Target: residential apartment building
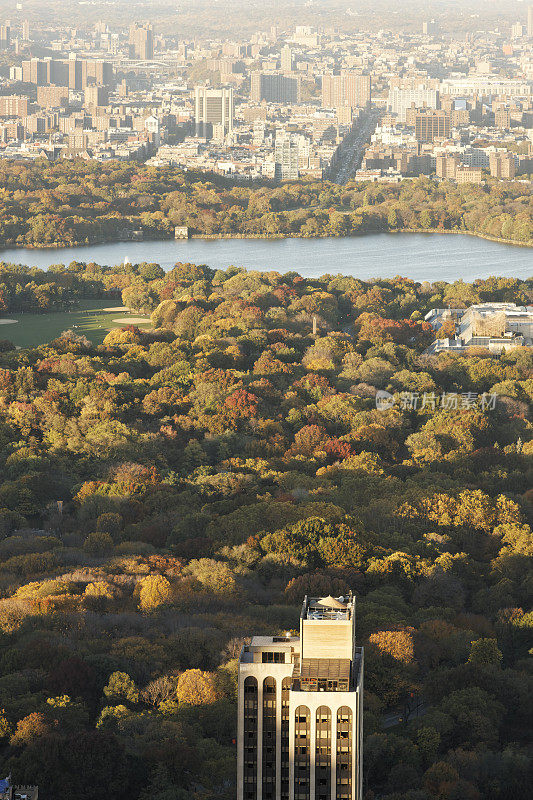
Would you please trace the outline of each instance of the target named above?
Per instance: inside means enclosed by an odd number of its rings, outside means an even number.
[[[324,74],[322,77],[322,106],[326,108],[333,108],[347,106],[354,108],[359,107],[365,107],[369,105],[371,101],[371,76],[350,71],[342,71],[340,75]]]
[[[58,86],[46,85],[46,86],[37,86],[37,105],[43,109],[64,107],[68,105],[69,95],[69,90],[67,86]]]
[[[261,72],[253,72],[251,76],[251,90],[250,99],[255,102],[267,101],[265,102],[296,104],[300,101],[300,81],[299,77],[290,77],[280,74],[272,74]]]
[[[292,49],[289,45],[285,45],[281,50],[281,68],[283,72],[292,72],[293,66],[293,56]]]
[[[483,179],[482,170],[479,168],[470,167],[466,165],[462,164],[456,170],[455,178],[458,184],[467,184],[465,183],[481,184]]]
[[[489,157],[489,164],[491,176],[500,179],[511,179],[515,177],[516,173],[516,165],[515,160],[512,154],[502,154],[492,153]]]
[[[307,144],[307,155],[309,150],[309,144],[305,137],[293,134],[283,131],[279,131],[276,136],[274,148],[275,178],[280,180],[295,179],[299,178],[299,166],[302,148]]]
[[[389,92],[388,103],[388,108],[392,113],[396,114],[399,122],[406,123],[406,118],[407,110],[413,108],[419,109],[422,108],[439,109],[439,93],[436,89],[421,87],[416,88],[391,88]]]
[[[237,800],[362,800],[362,721],[364,656],[362,648],[355,646],[355,600],[351,594],[346,597],[305,598],[300,617],[300,636],[254,637],[240,654],[238,682],[238,735]]]
[[[5,96],[0,96],[0,117],[20,117],[27,116],[29,112],[29,107],[30,103],[28,98],[14,95],[9,95]]]
[[[415,136],[418,142],[422,143],[435,141],[437,139],[445,139],[449,137],[451,128],[450,123],[450,117],[444,110],[425,110],[416,113],[415,118]]]
[[[455,179],[457,170],[461,162],[460,155],[450,155],[436,156],[436,176],[445,179]]]
[[[147,24],[133,23],[130,27],[129,35],[130,57],[142,60],[153,60],[154,51],[153,28],[151,24]]]

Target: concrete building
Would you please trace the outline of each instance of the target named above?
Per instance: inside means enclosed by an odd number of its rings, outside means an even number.
[[[493,153],[489,157],[489,163],[491,176],[500,179],[511,179],[515,177],[516,173],[516,165],[515,160],[512,154]]]
[[[531,96],[533,87],[530,82],[525,81],[492,76],[473,76],[464,78],[448,78],[442,81],[440,85],[440,90],[441,94],[447,94],[453,97],[482,96],[488,97],[493,96],[520,97],[527,97]]]
[[[533,5],[528,6],[527,25],[527,33],[528,37],[533,38]]]
[[[66,107],[68,105],[69,97],[69,90],[67,86],[56,86],[49,85],[45,86],[37,86],[37,105],[42,109]]]
[[[143,24],[136,22],[130,26],[129,36],[130,56],[141,60],[152,60],[154,55],[154,51],[153,28],[151,24]]]
[[[280,74],[272,74],[260,72],[253,72],[251,76],[251,90],[250,99],[254,102],[260,102],[264,99],[266,102],[296,104],[300,101],[300,81],[299,77],[290,77]]]
[[[354,108],[361,107],[367,107],[371,102],[371,76],[350,71],[342,71],[340,75],[324,74],[322,77],[322,106],[326,108],[333,108],[347,106]]]
[[[445,111],[439,110],[425,110],[416,113],[415,118],[415,135],[418,142],[432,142],[438,139],[445,139],[450,137],[450,117]]]
[[[293,56],[292,49],[289,45],[285,45],[281,50],[281,71],[291,73],[293,69]]]
[[[482,169],[472,167],[462,164],[456,170],[455,178],[458,184],[464,184],[468,183],[477,184],[481,184],[483,179],[482,173]]]
[[[298,136],[280,130],[276,136],[274,150],[275,172],[275,178],[279,180],[296,179],[299,177],[299,145]]]
[[[362,721],[364,656],[362,648],[355,646],[355,601],[351,594],[347,597],[305,598],[300,617],[300,636],[256,637],[240,653],[238,683],[238,727],[237,800],[362,800]]]
[[[461,162],[461,159],[459,155],[452,154],[452,155],[436,156],[436,176],[445,179],[455,179],[457,170]]]
[[[226,133],[231,132],[233,128],[234,118],[234,109],[233,88],[213,89],[198,85],[195,89],[195,120],[196,134],[202,137],[211,138],[213,134],[213,126],[221,126]]]
[[[432,88],[426,88],[424,85],[416,88],[391,88],[389,92],[388,103],[388,109],[398,117],[398,121],[405,123],[406,119],[407,110],[413,108],[419,108],[439,109],[439,92]]]
[[[455,325],[455,336],[444,339],[438,339],[428,348],[428,352],[436,353],[445,350],[464,353],[469,347],[483,347],[495,354],[518,347],[533,347],[533,306],[518,306],[513,303],[483,303],[471,306],[467,309],[433,309],[426,314],[425,319],[435,330],[439,330],[445,321],[452,320]]]
[[[10,47],[11,41],[11,32],[10,25],[7,23],[0,26],[0,49],[6,49]]]
[[[106,86],[90,85],[85,88],[84,93],[84,99],[85,107],[89,110],[95,110],[100,107],[105,107],[108,103],[108,92]]]
[[[6,96],[0,96],[0,117],[23,117],[28,115],[29,111],[29,99],[25,97],[13,95],[8,95]]]

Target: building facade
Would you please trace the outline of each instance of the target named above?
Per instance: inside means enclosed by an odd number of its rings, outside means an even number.
[[[334,108],[344,106],[349,106],[353,108],[360,107],[367,107],[371,102],[371,76],[349,71],[342,71],[340,75],[323,74],[322,79],[322,106],[326,108]]]
[[[390,89],[388,100],[388,108],[392,113],[397,115],[399,121],[405,124],[406,120],[407,111],[412,108],[418,109],[422,108],[439,109],[439,92],[431,88],[427,88],[423,85],[415,88],[398,88],[394,87]]]
[[[239,663],[238,694],[238,733],[237,800],[362,800],[362,707],[364,658],[363,649],[355,646],[355,601],[351,594],[347,597],[304,598],[300,620],[300,636],[256,637],[242,650]]]
[[[196,132],[198,136],[209,138],[213,135],[213,126],[220,126],[226,134],[233,129],[234,115],[234,109],[233,88],[213,89],[198,85],[195,89],[195,120]]]
[[[450,117],[445,111],[439,110],[426,110],[415,113],[415,135],[418,142],[427,143],[432,142],[438,139],[445,139],[449,137],[451,128],[450,123]]]
[[[130,27],[129,37],[130,53],[131,57],[143,60],[152,60],[154,56],[154,51],[153,28],[151,24],[147,24],[133,23]]]
[[[263,100],[274,103],[292,103],[297,104],[300,100],[300,81],[299,77],[290,77],[276,73],[271,74],[260,72],[253,72],[251,76],[251,88],[250,99],[254,102],[260,102]]]

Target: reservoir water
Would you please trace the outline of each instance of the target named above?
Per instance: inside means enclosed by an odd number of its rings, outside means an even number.
[[[344,238],[305,239],[299,238],[277,239],[203,239],[126,242],[65,248],[30,249],[20,248],[0,251],[0,260],[44,268],[54,264],[68,264],[74,260],[109,265],[122,263],[126,256],[132,263],[157,262],[168,271],[177,261],[205,264],[218,269],[237,266],[253,270],[295,271],[306,277],[316,277],[326,274],[340,274],[363,278],[389,278],[399,275],[419,281],[454,281],[460,279],[467,281],[496,275],[523,278],[533,277],[533,249],[503,244],[465,235],[433,234],[381,234]]]

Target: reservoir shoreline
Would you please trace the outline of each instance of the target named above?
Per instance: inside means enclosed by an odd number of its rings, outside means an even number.
[[[495,276],[526,279],[533,277],[533,255],[530,248],[476,236],[443,236],[441,232],[413,231],[405,236],[399,231],[393,234],[383,233],[344,237],[197,237],[186,239],[123,241],[64,248],[20,248],[2,251],[0,260],[46,270],[53,265],[80,262],[114,266],[126,263],[158,263],[167,272],[180,262],[203,264],[220,271],[235,267],[251,271],[296,272],[307,278],[331,274],[349,276],[362,279],[388,279],[399,275],[418,281],[469,281]]]
[[[59,250],[73,248],[89,248],[102,245],[127,244],[135,245],[139,243],[202,240],[214,241],[219,240],[267,240],[278,241],[288,239],[299,239],[307,241],[330,239],[335,240],[357,239],[383,235],[391,236],[407,234],[428,235],[455,235],[472,237],[513,247],[528,248],[533,248],[533,242],[521,242],[514,240],[510,240],[470,231],[432,228],[428,229],[368,230],[363,233],[353,233],[345,236],[321,235],[307,237],[301,236],[296,233],[290,235],[282,234],[246,234],[242,233],[220,234],[192,234],[186,239],[174,239],[174,237],[133,239],[117,238],[99,238],[68,243],[60,242],[45,244],[34,243],[24,244],[10,244],[0,249],[0,262],[2,258],[2,253],[7,250]]]

